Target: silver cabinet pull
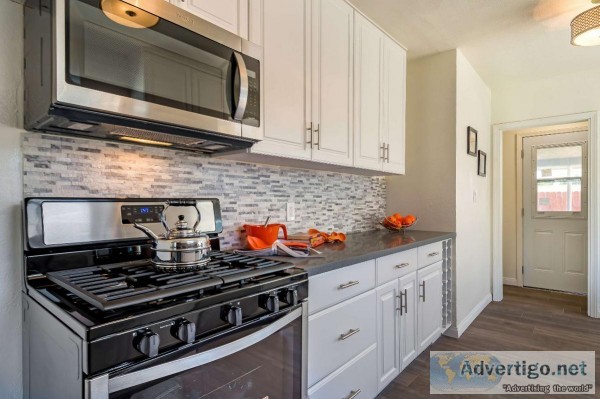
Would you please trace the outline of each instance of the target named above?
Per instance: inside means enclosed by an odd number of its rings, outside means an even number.
[[[380,159],[385,162],[386,158],[386,146],[385,141],[380,147],[380,148],[382,151],[382,157],[381,155]]]
[[[404,262],[406,263],[402,263],[395,266],[395,268],[399,269],[402,268],[409,266],[410,266],[410,263]]]
[[[419,285],[423,287],[423,294],[418,296],[423,299],[422,300],[424,303],[426,300],[426,281],[424,281]]]
[[[345,340],[350,337],[360,332],[360,328],[356,328],[358,329],[353,329],[349,330],[349,332],[345,334],[341,334],[339,340]]]
[[[348,283],[342,284],[338,286],[338,289],[343,289],[351,287],[355,285],[359,284],[359,281],[349,281]]]
[[[389,144],[388,142],[386,149],[387,155],[385,159],[385,160],[388,164],[390,162],[389,159],[390,149]]]
[[[314,132],[316,135],[316,142],[314,143],[317,147],[317,149],[321,150],[320,145],[320,124],[317,124],[317,126],[315,130],[314,128]]]
[[[429,257],[434,257],[439,255],[441,253],[437,252],[431,252],[433,253],[429,253],[428,256]]]
[[[350,392],[350,395],[345,399],[354,399],[361,393],[361,389],[357,389]]]
[[[313,124],[311,121],[308,128],[305,129],[309,132],[309,139],[306,143],[306,144],[310,144],[312,150],[313,146]]]
[[[401,316],[408,313],[407,310],[407,289],[404,289],[404,292],[400,292],[400,293],[401,294],[396,297],[398,298],[400,303],[399,308],[395,309],[400,311]]]

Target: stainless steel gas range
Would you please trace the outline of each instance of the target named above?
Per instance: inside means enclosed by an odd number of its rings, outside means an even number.
[[[219,247],[219,234],[222,230],[219,203],[216,199],[195,199],[195,209],[171,207],[167,212],[164,199],[77,199],[31,198],[24,202],[25,245],[24,292],[24,389],[26,398],[61,399],[173,398],[252,399],[302,399],[306,391],[306,330],[308,282],[306,273],[289,263],[222,252]],[[161,272],[153,266],[151,241],[132,224],[143,223],[156,231],[161,230],[163,211],[171,220],[195,217],[197,208],[202,217],[200,227],[210,238],[210,261],[198,269],[172,273]]]

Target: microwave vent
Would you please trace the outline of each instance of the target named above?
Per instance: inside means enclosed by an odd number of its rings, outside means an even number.
[[[223,151],[230,147],[230,145],[201,139],[183,136],[178,136],[145,130],[132,128],[123,127],[113,130],[110,134],[111,136],[115,136],[121,139],[131,139],[149,142],[153,142],[157,144],[164,143],[170,145],[192,149],[210,154],[211,153]]]

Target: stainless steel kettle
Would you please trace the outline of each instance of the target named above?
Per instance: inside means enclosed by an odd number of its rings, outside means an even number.
[[[206,265],[210,260],[210,239],[207,235],[198,230],[200,224],[201,218],[200,212],[196,206],[196,200],[190,199],[166,200],[166,205],[161,214],[161,221],[166,231],[164,234],[158,235],[146,226],[135,223],[134,227],[144,232],[147,236],[153,240],[153,254],[152,261],[155,267],[159,270],[167,272],[175,272],[195,270],[199,269]],[[179,214],[179,219],[175,224],[175,228],[169,228],[166,217],[166,211],[170,206],[175,207],[189,206],[194,208],[198,214],[193,228],[189,228],[184,216]]]

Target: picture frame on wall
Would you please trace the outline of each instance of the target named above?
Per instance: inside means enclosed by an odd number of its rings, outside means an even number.
[[[484,177],[486,177],[487,167],[487,154],[479,149],[478,154],[478,175]]]
[[[472,156],[477,157],[478,145],[478,132],[473,127],[469,126],[468,125],[467,134],[467,154]]]

